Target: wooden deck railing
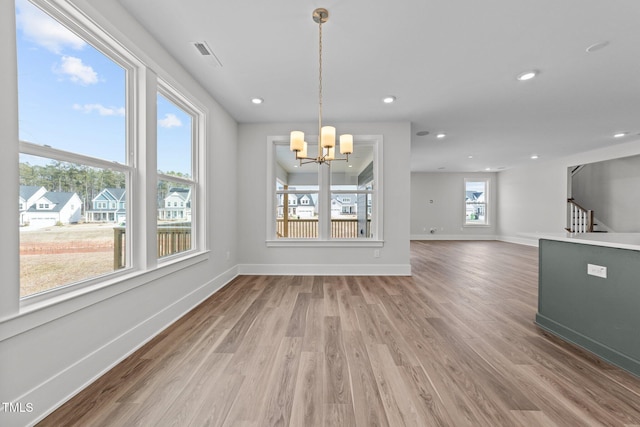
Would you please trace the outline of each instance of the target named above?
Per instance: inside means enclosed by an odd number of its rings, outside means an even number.
[[[125,235],[126,227],[114,227],[114,270],[117,270],[126,267],[126,252]]]
[[[158,226],[158,257],[163,257],[191,249],[191,225],[186,225]],[[288,236],[284,235],[284,220],[277,219],[277,237],[300,238],[318,238],[318,219],[288,219]],[[331,219],[331,238],[348,238],[369,237],[371,220],[367,220],[366,229],[359,236],[358,219]],[[114,227],[114,269],[120,269],[126,267],[126,227]]]
[[[172,225],[170,226],[159,226],[157,236],[157,254],[159,258],[188,250],[192,248],[191,237],[191,225]],[[126,244],[125,227],[114,227],[114,269],[120,269],[126,267]]]
[[[290,219],[287,221],[288,227],[285,232],[285,221],[282,219],[278,219],[276,223],[277,227],[277,237],[302,238],[316,238],[318,235],[318,219]]]
[[[285,221],[279,218],[276,223],[277,225],[277,236],[280,238],[318,238],[318,219],[288,219],[287,233],[285,233]],[[366,229],[363,234],[359,236],[358,223],[358,219],[331,219],[331,238],[347,238],[370,237],[370,226],[371,220],[367,220]]]

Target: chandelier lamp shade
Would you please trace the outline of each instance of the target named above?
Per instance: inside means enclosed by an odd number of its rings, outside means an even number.
[[[349,134],[340,135],[339,141],[340,153],[347,157],[341,158],[335,158],[336,134],[336,130],[334,126],[322,126],[322,29],[322,25],[327,22],[329,15],[328,11],[323,8],[314,9],[313,16],[313,20],[318,24],[319,30],[319,57],[318,116],[318,136],[317,157],[309,156],[307,149],[308,145],[305,139],[304,131],[292,131],[290,135],[290,150],[295,152],[296,160],[300,160],[300,165],[310,163],[325,164],[329,165],[331,161],[348,161],[349,155],[353,153],[353,136]]]

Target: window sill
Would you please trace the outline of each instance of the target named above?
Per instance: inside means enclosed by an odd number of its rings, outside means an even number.
[[[109,298],[121,293],[126,292],[138,286],[143,285],[158,278],[178,271],[208,259],[209,251],[193,252],[189,254],[176,254],[180,257],[158,260],[157,267],[146,270],[123,270],[122,273],[114,272],[105,277],[98,277],[83,283],[72,284],[22,298],[20,314],[24,314],[89,294],[108,293]]]
[[[384,240],[358,239],[339,239],[327,240],[305,239],[281,239],[279,240],[266,240],[266,247],[311,247],[315,248],[324,247],[362,247],[366,248],[373,247],[384,247]]]
[[[131,271],[120,274],[115,273],[113,277],[106,278],[98,278],[88,283],[65,286],[46,292],[22,298],[19,313],[0,321],[0,341],[85,308],[147,284],[164,276],[208,260],[210,251],[206,250],[188,255],[161,265],[156,268],[144,271]]]
[[[492,226],[491,224],[464,224],[463,227],[476,228],[488,228]]]

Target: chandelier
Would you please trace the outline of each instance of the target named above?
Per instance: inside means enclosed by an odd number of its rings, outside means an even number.
[[[329,15],[327,10],[323,8],[319,8],[313,11],[313,20],[319,25],[319,61],[318,132],[318,149],[316,157],[309,157],[307,151],[307,143],[304,139],[304,132],[300,131],[292,131],[290,135],[290,150],[295,152],[296,160],[299,160],[301,165],[309,163],[326,164],[330,165],[330,162],[335,160],[348,161],[349,154],[353,154],[353,136],[349,134],[340,135],[340,153],[347,156],[344,158],[335,158],[336,129],[332,126],[322,126],[322,26],[328,19]]]

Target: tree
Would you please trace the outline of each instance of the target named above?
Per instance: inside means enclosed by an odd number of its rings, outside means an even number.
[[[124,174],[107,169],[99,169],[84,165],[51,160],[49,164],[43,166],[35,165],[25,162],[19,164],[19,181],[20,185],[44,187],[49,191],[77,193],[83,202],[83,208],[85,212],[90,209],[93,198],[101,191],[106,188],[125,188],[125,178]]]

